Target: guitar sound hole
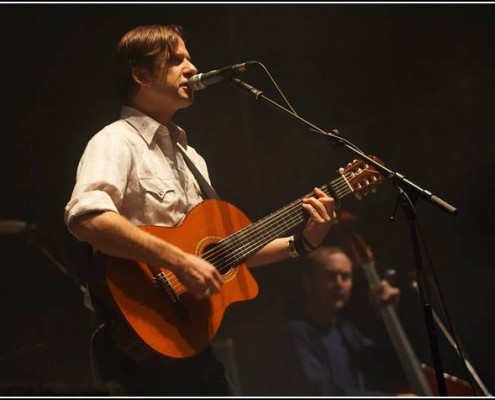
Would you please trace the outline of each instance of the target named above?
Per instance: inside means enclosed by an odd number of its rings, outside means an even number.
[[[233,257],[231,253],[227,250],[225,246],[220,243],[213,243],[205,246],[203,253],[203,258],[214,265],[221,274],[224,275],[228,273],[231,269],[231,268],[235,266]]]

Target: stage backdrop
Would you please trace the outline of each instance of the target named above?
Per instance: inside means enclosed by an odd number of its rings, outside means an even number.
[[[494,146],[495,14],[494,5],[331,5],[265,4],[28,5],[1,5],[0,10],[2,45],[2,107],[0,220],[24,220],[33,225],[29,235],[0,235],[3,264],[1,280],[0,371],[5,387],[17,384],[43,387],[60,385],[82,392],[92,387],[89,351],[90,316],[83,307],[80,283],[84,284],[87,249],[67,232],[63,222],[63,209],[70,197],[79,158],[92,135],[119,116],[119,106],[111,76],[110,57],[118,38],[132,27],[143,24],[180,23],[186,30],[187,46],[200,72],[254,59],[265,66],[299,115],[324,130],[336,129],[365,152],[379,156],[386,165],[459,209],[456,217],[419,198],[416,211],[447,310],[458,335],[477,372],[493,392],[494,325],[492,316],[494,271],[493,239]],[[207,160],[212,181],[220,196],[243,210],[254,221],[336,176],[337,170],[355,158],[353,154],[224,81],[196,94],[196,105],[177,114],[177,122],[187,130],[189,141]],[[260,286],[259,298],[230,308],[215,342],[243,395],[306,395],[286,332],[286,316],[297,290],[298,264],[289,261],[252,271]],[[420,360],[432,365],[422,310],[416,293],[410,288],[416,266],[407,222],[400,206],[395,213],[398,189],[385,182],[376,194],[362,201],[349,196],[342,204],[358,216],[361,231],[374,249],[380,271],[396,269],[396,283],[402,290],[400,315]],[[355,321],[391,348],[376,316],[364,300],[364,290],[355,291],[353,301],[359,303]],[[288,107],[265,71],[257,65],[241,76],[271,99]],[[439,331],[443,369],[466,380],[458,358]],[[434,296],[436,310],[440,313],[438,296]]]

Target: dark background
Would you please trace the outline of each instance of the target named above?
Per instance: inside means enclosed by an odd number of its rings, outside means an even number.
[[[79,158],[89,137],[118,117],[119,107],[111,78],[110,55],[120,36],[137,24],[178,23],[186,28],[188,50],[200,72],[250,60],[262,61],[299,114],[324,130],[336,129],[369,154],[378,155],[386,165],[460,209],[455,217],[420,199],[416,209],[452,322],[478,374],[491,392],[495,391],[492,356],[495,351],[493,313],[495,276],[493,258],[494,127],[495,8],[492,4],[385,5],[322,4],[136,5],[1,5],[0,9],[2,100],[0,156],[2,176],[0,220],[22,220],[37,225],[30,235],[1,235],[0,242],[3,264],[1,280],[0,379],[6,385],[60,385],[74,389],[92,386],[89,352],[90,323],[77,286],[57,266],[84,281],[85,248],[66,231],[62,211],[70,197]],[[177,115],[177,120],[189,133],[189,141],[207,160],[216,191],[255,221],[337,175],[337,170],[355,156],[246,94],[222,83],[197,93],[195,105]],[[286,333],[287,304],[297,291],[298,263],[286,262],[252,271],[261,289],[257,299],[230,307],[215,342],[244,395],[305,395]],[[379,269],[394,268],[403,297],[399,314],[420,360],[432,365],[422,310],[410,283],[415,267],[409,231],[401,208],[390,223],[398,191],[386,182],[375,195],[363,201],[344,199],[345,206],[359,217],[360,230],[374,250]],[[354,321],[391,351],[391,344],[364,297],[365,287],[356,287]],[[242,77],[276,101],[285,104],[262,69],[255,66]],[[466,379],[457,357],[439,333],[444,371]]]

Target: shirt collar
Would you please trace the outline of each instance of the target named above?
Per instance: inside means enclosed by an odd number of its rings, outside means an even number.
[[[187,149],[187,137],[185,131],[180,127],[172,123],[167,127],[161,124],[137,109],[129,106],[123,106],[121,110],[121,117],[136,129],[149,146],[151,144],[156,134],[165,135],[170,135],[172,130],[172,137],[176,137],[176,139],[183,147]]]

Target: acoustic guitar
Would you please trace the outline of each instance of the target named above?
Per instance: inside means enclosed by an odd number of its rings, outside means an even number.
[[[140,262],[103,255],[103,280],[113,302],[114,308],[120,312],[122,318],[140,339],[151,348],[162,355],[174,358],[187,358],[195,355],[207,347],[217,332],[226,310],[232,303],[253,299],[258,294],[258,286],[244,262],[251,255],[276,238],[281,236],[301,225],[308,218],[301,205],[302,199],[314,195],[311,192],[256,222],[252,223],[239,209],[225,201],[215,200],[205,200],[192,209],[181,225],[174,227],[140,226],[146,231],[201,257],[216,266],[224,281],[220,292],[206,299],[198,300],[189,293],[173,273],[165,266],[153,266]],[[338,177],[319,188],[333,197],[338,205],[340,199],[352,192],[359,199],[376,190],[376,185],[384,179],[376,170],[361,160],[357,160],[340,169]],[[370,156],[377,162],[382,163],[376,156]]]

